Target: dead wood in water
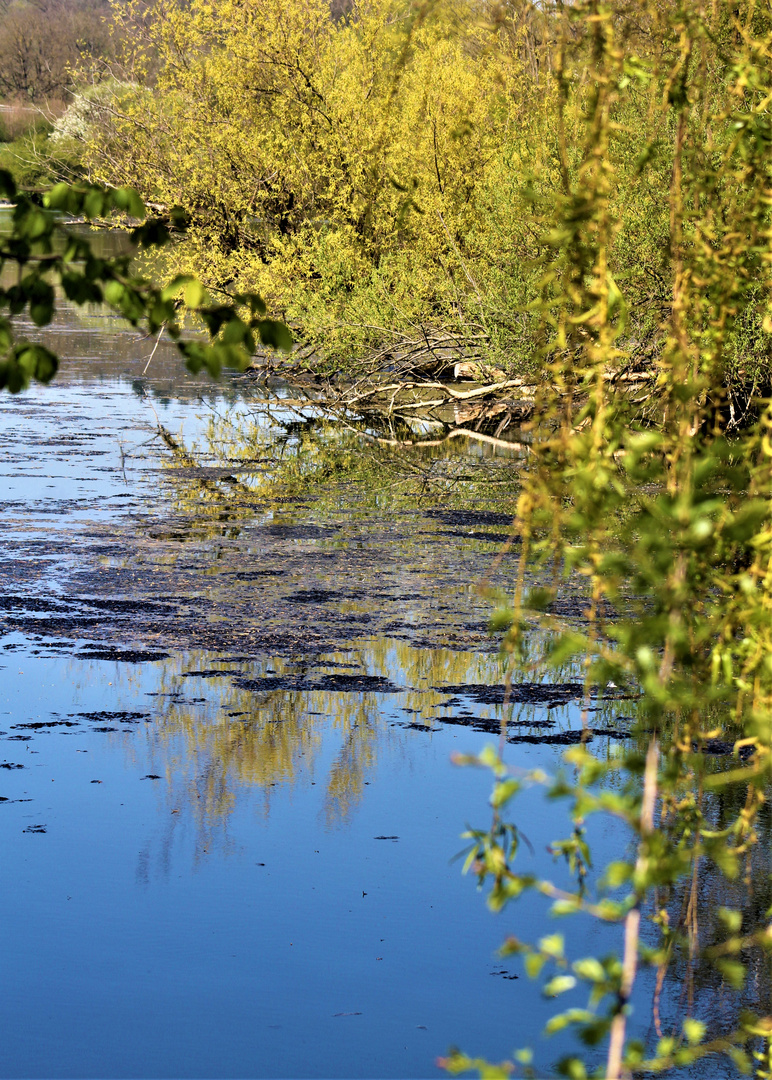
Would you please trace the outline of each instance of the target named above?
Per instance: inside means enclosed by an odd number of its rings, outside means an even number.
[[[307,395],[306,404],[329,416],[336,415],[340,419],[357,416],[365,421],[372,435],[385,445],[402,446],[436,446],[462,436],[497,447],[520,449],[526,446],[505,437],[505,433],[534,419],[538,406],[539,391],[544,387],[531,377],[497,378],[486,382],[439,380],[411,375],[404,377],[380,370],[343,383],[300,371],[285,373],[282,382]],[[605,372],[604,381],[622,386],[630,403],[643,410],[654,395],[655,370],[622,370]],[[263,374],[270,376],[278,371],[269,367]],[[468,371],[477,370],[470,364],[463,368]]]
[[[378,437],[365,433],[365,437],[379,445],[395,447],[409,447],[413,448],[426,447],[434,447],[444,445],[456,438],[466,438],[486,444],[497,448],[515,452],[530,453],[529,444],[516,441],[502,439],[469,428],[454,428],[443,436],[435,439],[402,439]]]
[[[491,432],[496,439],[512,424],[516,425],[530,420],[536,411],[538,385],[529,378],[513,378],[484,383],[469,384],[413,379],[395,379],[380,375],[360,379],[342,388],[327,386],[325,396],[327,402],[338,407],[365,413],[379,413],[388,417],[428,418],[461,426],[474,425],[475,430],[496,428]],[[650,384],[656,376],[654,372],[609,372],[604,375],[605,381],[624,384],[632,391],[649,384],[643,397],[631,399],[637,404],[647,401],[651,394]]]

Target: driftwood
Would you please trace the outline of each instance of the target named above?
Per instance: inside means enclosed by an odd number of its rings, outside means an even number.
[[[362,438],[375,444],[397,448],[427,448],[440,446],[460,438],[473,440],[508,453],[530,454],[528,440],[517,430],[527,421],[532,419],[538,407],[539,387],[529,378],[508,379],[477,385],[435,380],[398,379],[380,372],[343,386],[318,380],[289,380],[296,393],[291,397],[272,398],[270,385],[265,384],[266,402],[331,417],[357,431]],[[656,371],[624,371],[604,373],[605,382],[622,384],[632,404],[653,399]],[[646,388],[641,396],[637,388]]]
[[[338,391],[335,396],[337,403],[351,407],[361,406],[365,403],[392,411],[396,408],[432,407],[438,404],[490,399],[501,400],[501,396],[517,389],[520,402],[534,402],[540,385],[527,378],[503,379],[462,388],[464,384],[416,379],[396,379],[381,375],[361,379]],[[649,384],[656,376],[656,372],[606,372],[602,378],[609,383],[624,383],[632,386]]]
[[[431,447],[443,445],[456,438],[467,438],[513,452],[530,453],[531,449],[527,443],[502,439],[471,429],[459,427],[451,430],[445,435],[435,439],[402,439],[378,437],[364,433],[364,437],[377,444],[395,447]]]
[[[307,396],[307,404],[340,418],[364,420],[369,433],[364,436],[383,445],[427,447],[440,445],[453,438],[469,438],[503,449],[527,452],[527,444],[506,436],[534,417],[545,383],[532,375],[508,378],[503,371],[483,362],[490,343],[482,327],[461,335],[447,330],[422,328],[411,340],[394,332],[394,340],[357,363],[361,375],[346,382],[339,377],[326,379],[315,363],[311,347],[297,346],[289,363],[261,365],[263,376],[277,376]],[[627,399],[640,409],[653,399],[656,369],[640,370],[640,360],[633,366],[603,373],[604,382],[624,386]],[[418,434],[422,422],[436,429],[437,434]],[[386,328],[370,327],[386,335]],[[578,378],[576,391],[583,394]]]

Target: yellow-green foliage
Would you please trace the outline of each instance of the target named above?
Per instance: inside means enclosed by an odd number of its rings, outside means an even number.
[[[188,242],[176,253],[182,270],[196,267],[215,285],[233,281],[259,289],[304,327],[347,339],[346,325],[405,326],[413,320],[483,319],[482,296],[488,280],[478,282],[472,267],[482,235],[497,249],[482,273],[494,281],[505,265],[532,255],[531,229],[513,217],[510,200],[504,219],[491,220],[491,204],[500,198],[502,177],[512,190],[511,164],[533,172],[543,154],[545,135],[535,103],[555,93],[546,80],[536,87],[514,51],[500,49],[489,24],[461,4],[436,4],[417,11],[386,4],[363,5],[347,23],[334,23],[321,0],[250,0],[246,3],[161,3],[143,18],[144,33],[131,60],[137,91],[113,112],[103,112],[90,132],[84,155],[91,179],[115,183],[130,179],[150,201],[184,205],[194,219]],[[148,65],[158,68],[152,91],[146,88]]]
[[[334,21],[324,0],[160,0],[148,9],[122,6],[115,15],[133,46],[119,103],[94,117],[83,151],[90,178],[112,184],[134,184],[149,201],[185,207],[193,222],[187,241],[175,250],[176,270],[200,272],[211,285],[252,287],[327,354],[345,355],[416,324],[484,328],[497,360],[524,367],[540,357],[535,310],[551,292],[567,244],[566,209],[582,186],[582,148],[596,113],[591,34],[572,6],[556,11],[521,0],[443,0],[363,2],[346,21]],[[610,174],[608,270],[623,296],[615,318],[629,317],[626,342],[633,361],[656,355],[674,284],[668,201],[677,138],[674,105],[698,78],[702,89],[699,108],[688,110],[684,163],[686,175],[707,176],[735,134],[728,120],[740,94],[730,76],[739,23],[731,6],[717,0],[689,51],[668,17],[671,5],[662,0],[639,10],[618,2],[609,7],[617,27],[619,74],[597,159]],[[766,365],[762,290],[725,342],[728,369],[743,370],[750,356],[757,374]],[[739,161],[710,180],[725,206],[747,181]],[[689,243],[711,242],[693,232],[687,212],[684,234]],[[567,218],[579,223],[583,210],[577,204]]]

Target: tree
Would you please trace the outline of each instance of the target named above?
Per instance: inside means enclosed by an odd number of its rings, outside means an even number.
[[[18,0],[6,6],[0,25],[0,95],[41,105],[51,99],[66,100],[72,85],[74,66],[86,63],[91,66],[110,54],[112,46],[108,23],[110,12],[108,5],[95,0],[35,0],[25,3]]]
[[[490,31],[477,17],[466,20],[466,0],[446,0],[409,7],[401,1],[355,5],[347,19],[334,19],[324,0],[252,0],[218,5],[216,13],[204,3],[162,3],[140,12],[126,5],[116,16],[131,50],[123,65],[133,89],[121,94],[120,106],[100,113],[82,143],[83,163],[92,178],[111,185],[133,184],[151,202],[182,205],[191,217],[187,241],[174,250],[174,270],[199,273],[213,287],[232,280],[262,293],[327,352],[344,353],[348,324],[388,325],[401,310],[403,330],[412,318],[479,318],[464,269],[476,239],[491,234],[486,188],[499,182],[494,173],[508,132],[516,134],[518,153],[542,145],[525,108],[534,90],[518,54],[490,46]],[[524,262],[533,255],[527,231],[511,218],[499,252],[486,253],[495,264],[514,256]]]

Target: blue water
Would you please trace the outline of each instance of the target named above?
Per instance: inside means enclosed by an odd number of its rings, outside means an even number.
[[[149,377],[142,374],[151,346],[99,320],[77,325],[74,314],[57,347],[70,342],[70,360],[56,384],[0,401],[0,581],[5,608],[0,625],[0,766],[0,793],[1,894],[0,1075],[6,1077],[417,1077],[441,1075],[435,1060],[454,1046],[497,1060],[536,1042],[542,1073],[566,1046],[540,1043],[539,1033],[556,1004],[542,1000],[515,959],[501,960],[496,951],[508,933],[529,939],[556,928],[531,896],[494,918],[457,860],[465,827],[489,824],[490,774],[450,763],[454,752],[476,753],[494,740],[502,707],[442,687],[501,684],[502,666],[484,623],[491,602],[474,591],[499,547],[466,540],[426,513],[431,498],[423,494],[411,517],[372,512],[344,488],[319,512],[311,500],[261,507],[223,538],[152,539],[154,528],[199,511],[170,475],[157,424],[193,440],[203,437],[214,411],[230,417],[252,409],[235,383],[217,389],[179,374],[177,362],[160,350]],[[249,618],[257,629],[293,618],[312,634],[329,625],[329,644],[302,651],[302,634],[276,653],[196,646],[196,632]],[[530,844],[521,851],[522,866],[569,880],[545,849],[568,826],[535,786],[519,800],[515,816]],[[137,596],[190,604],[189,644],[141,613],[113,624],[110,603],[130,599],[136,581]],[[579,726],[578,703],[518,705],[513,730],[531,739]],[[563,747],[525,741],[509,745],[506,758],[515,770],[558,769]],[[618,932],[575,921],[565,925],[572,957],[617,946]],[[617,825],[591,826],[601,855],[622,855],[627,841]],[[344,586],[350,592],[327,606],[300,604],[302,586]],[[52,618],[96,602],[104,616],[65,632]],[[229,590],[235,567],[269,568],[248,596]],[[334,689],[345,674],[391,680],[391,691]],[[117,649],[114,660],[88,657],[109,645]],[[325,528],[317,535],[306,528],[323,511]],[[609,705],[604,723],[625,707]]]
[[[454,1044],[499,1058],[528,1043],[549,1013],[525,978],[509,979],[493,972],[519,973],[518,965],[494,955],[506,932],[521,932],[534,918],[530,901],[496,919],[450,857],[463,847],[458,835],[466,822],[485,823],[488,776],[449,764],[452,751],[475,752],[491,739],[474,732],[404,730],[396,696],[372,717],[377,757],[365,771],[362,795],[346,814],[330,814],[330,781],[341,754],[342,739],[331,716],[317,728],[318,744],[294,777],[269,787],[230,776],[228,799],[206,807],[206,779],[201,772],[178,783],[173,766],[185,740],[160,730],[151,697],[162,674],[162,664],[136,665],[129,675],[114,664],[34,657],[19,651],[4,666],[0,757],[25,768],[0,771],[3,823],[4,920],[0,945],[4,974],[0,1019],[3,1076],[431,1076],[434,1058]],[[537,855],[524,854],[524,866],[540,861],[553,832],[538,792],[525,796],[519,818]],[[99,710],[149,712],[149,719],[105,733],[76,714]],[[54,727],[26,741],[9,741],[29,730],[14,725],[55,717],[76,719],[79,727]],[[516,757],[522,767],[549,764],[553,753],[530,749]]]

